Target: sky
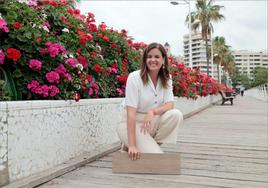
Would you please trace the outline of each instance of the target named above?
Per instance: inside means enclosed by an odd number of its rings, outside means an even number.
[[[148,44],[152,42],[158,42],[162,44],[169,43],[171,47],[171,53],[174,55],[183,55],[183,35],[190,33],[185,23],[185,19],[189,11],[189,6],[182,0],[178,0],[182,4],[176,5],[172,5],[169,0],[161,1],[145,1],[141,0],[137,1],[124,1],[81,0],[77,7],[81,10],[82,14],[87,14],[87,12],[91,12],[95,14],[96,23],[105,22],[107,26],[116,30],[126,29],[128,31],[128,35],[133,37],[136,42],[144,42]],[[224,6],[221,12],[226,18],[222,21],[217,23],[213,23],[214,31],[213,36],[221,36],[225,37],[226,43],[232,47],[231,50],[245,50],[256,51],[267,50],[267,28],[267,0],[256,0],[252,1],[248,0],[215,0],[215,4]],[[191,7],[191,11],[195,11],[195,0],[190,1]]]

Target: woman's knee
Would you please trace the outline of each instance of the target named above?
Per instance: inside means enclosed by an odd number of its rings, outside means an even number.
[[[169,112],[169,116],[171,116],[173,118],[177,119],[178,121],[182,121],[183,119],[183,115],[181,111],[177,109],[172,109],[167,112]]]

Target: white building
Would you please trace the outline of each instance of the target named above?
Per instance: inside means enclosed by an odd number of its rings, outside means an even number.
[[[261,51],[257,52],[244,50],[240,50],[236,51],[233,51],[234,59],[235,57],[235,62],[236,66],[241,74],[245,74],[249,76],[249,78],[252,78],[253,75],[252,75],[254,68],[259,67],[263,67],[268,68],[268,55],[267,51]]]
[[[192,35],[192,64],[193,68],[198,67],[200,68],[200,72],[207,74],[207,67],[206,50],[206,46],[205,42],[202,38],[201,33],[193,32]],[[184,35],[183,39],[184,44],[184,61],[187,67],[188,65],[189,67],[189,34],[185,35]],[[218,78],[217,67],[216,65],[213,65],[213,76],[216,80]],[[209,59],[209,73],[210,77],[212,75],[211,66],[211,59]],[[210,36],[209,39],[208,41],[209,47],[210,49],[211,43]]]

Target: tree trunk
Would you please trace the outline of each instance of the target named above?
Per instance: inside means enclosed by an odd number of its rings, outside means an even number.
[[[207,65],[207,74],[209,77],[209,57],[208,46],[208,42],[207,35],[205,35],[206,51]]]

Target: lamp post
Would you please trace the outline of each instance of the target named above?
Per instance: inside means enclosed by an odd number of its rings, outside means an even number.
[[[192,62],[192,25],[191,21],[192,23],[191,16],[191,7],[190,0],[186,1],[188,0],[182,0],[186,3],[180,3],[176,1],[173,1],[169,2],[173,5],[186,4],[187,4],[189,8],[188,12],[189,10],[189,67],[191,68],[193,67]]]
[[[219,65],[218,66],[219,68],[217,72],[218,72],[218,82],[221,83],[221,61],[219,61]],[[216,52],[213,56],[214,57],[218,57],[219,56]]]
[[[214,64],[213,60],[213,56],[214,58],[213,53],[213,33],[211,30],[211,76],[213,79],[214,75],[214,69],[213,62]]]

